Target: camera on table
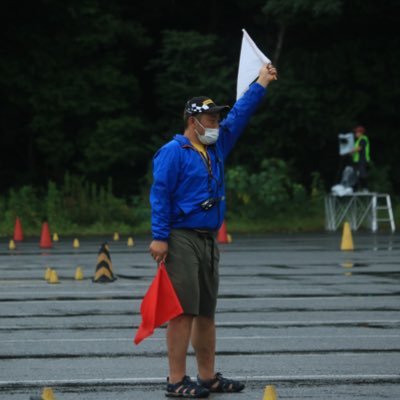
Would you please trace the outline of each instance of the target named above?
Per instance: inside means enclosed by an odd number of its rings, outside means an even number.
[[[339,141],[339,153],[341,156],[346,155],[351,153],[354,147],[354,137],[353,133],[349,132],[344,134],[342,133],[338,135]]]

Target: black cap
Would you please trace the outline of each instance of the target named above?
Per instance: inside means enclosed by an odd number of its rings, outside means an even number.
[[[226,105],[222,106],[217,106],[209,97],[203,96],[198,96],[200,97],[195,97],[187,101],[184,112],[187,115],[193,115],[203,113],[219,113],[230,108],[230,107]]]

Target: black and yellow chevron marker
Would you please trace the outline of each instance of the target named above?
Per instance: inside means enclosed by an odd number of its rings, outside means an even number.
[[[116,278],[113,274],[113,269],[110,255],[109,250],[107,243],[103,243],[100,247],[98,255],[97,264],[94,279],[93,277],[93,282],[98,283],[105,283],[112,282],[116,280]]]

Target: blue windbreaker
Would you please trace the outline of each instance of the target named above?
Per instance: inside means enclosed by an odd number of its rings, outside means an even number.
[[[171,228],[201,229],[215,231],[219,229],[223,221],[226,207],[224,176],[224,162],[262,99],[266,89],[257,83],[253,83],[249,89],[235,104],[224,120],[220,123],[218,140],[215,145],[207,146],[208,157],[211,161],[211,174],[202,156],[192,145],[188,138],[182,135],[178,134],[155,154],[153,161],[153,183],[150,195],[150,201],[152,209],[152,234],[154,240],[168,240]],[[201,208],[201,203],[212,198],[216,204],[208,210]]]

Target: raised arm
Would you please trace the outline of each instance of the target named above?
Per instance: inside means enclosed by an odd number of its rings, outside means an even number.
[[[277,79],[277,70],[270,64],[263,66],[260,70],[258,79],[236,102],[232,109],[221,123],[220,128],[220,134],[218,144],[220,146],[225,159],[230,152],[254,113],[261,102],[267,87],[270,83],[272,81]]]

